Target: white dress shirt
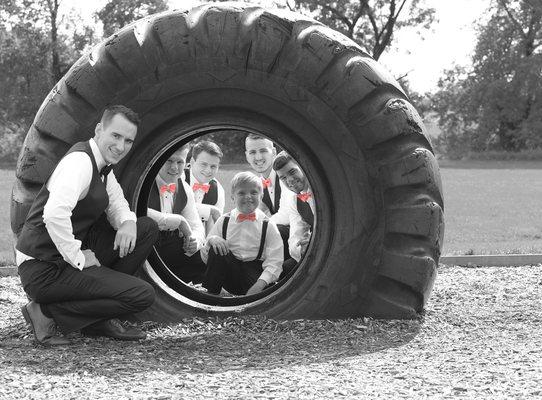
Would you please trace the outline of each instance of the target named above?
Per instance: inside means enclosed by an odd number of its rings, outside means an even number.
[[[186,205],[180,214],[173,213],[174,198],[174,194],[168,191],[160,194],[160,187],[167,183],[159,176],[157,176],[155,182],[158,188],[159,192],[161,211],[155,210],[151,208],[147,208],[147,215],[157,222],[160,231],[176,230],[184,218],[192,230],[192,236],[196,239],[197,247],[196,251],[201,249],[205,243],[205,230],[197,211],[194,194],[189,185],[182,178],[176,182],[182,182],[187,198]],[[191,255],[196,252],[191,253],[186,255]]]
[[[61,159],[46,184],[49,192],[49,197],[44,207],[43,218],[47,231],[64,260],[77,269],[82,270],[85,264],[85,257],[81,250],[81,241],[74,238],[72,223],[70,219],[77,202],[87,195],[93,175],[93,168],[91,159],[85,152],[77,151],[69,154]],[[109,204],[105,212],[110,223],[114,229],[118,230],[122,223],[128,220],[137,221],[136,215],[131,211],[113,171],[107,175],[106,191],[109,197]],[[106,164],[94,139],[90,139],[89,143],[99,172]],[[16,265],[33,258],[17,250],[16,255]]]
[[[197,189],[199,190],[193,190],[194,195],[198,212],[202,220],[207,221],[210,216],[210,206],[213,205],[202,204],[203,198],[206,194],[203,190]],[[217,186],[217,203],[213,206],[216,206],[222,214],[224,212],[225,202],[225,193],[223,188],[221,184],[215,179]],[[194,176],[190,169],[190,186],[193,187],[194,183],[202,184]]]
[[[297,245],[298,241],[303,238],[312,233],[310,225],[303,220],[297,209],[297,197],[295,193],[293,196],[289,197],[288,203],[290,223],[290,230],[288,242],[290,256],[298,262],[301,260],[301,246]],[[316,219],[314,195],[312,195],[307,201]],[[309,188],[308,192],[312,193],[312,190]]]
[[[226,241],[229,249],[236,258],[245,262],[250,261],[254,261],[258,253],[262,234],[263,222],[266,218],[265,214],[259,209],[255,210],[256,216],[256,221],[246,221],[238,222],[237,219],[239,212],[235,207],[230,213],[230,218],[227,230]],[[269,284],[277,281],[282,271],[283,257],[283,243],[279,232],[274,222],[269,221],[267,231],[264,248],[262,254],[262,265],[263,271],[259,278]],[[214,236],[222,237],[222,230],[225,216],[223,214],[217,221],[209,233],[207,239]],[[208,241],[201,253],[203,261],[207,262],[209,247]]]
[[[281,190],[280,199],[280,204],[278,209],[275,214],[271,215],[269,211],[265,212],[275,224],[289,225],[289,208],[287,205],[290,200],[291,202],[291,196],[295,197],[295,193],[294,193],[284,186],[273,169],[270,175],[271,185],[267,187],[273,206],[276,207],[275,202],[275,194],[276,184],[280,185]],[[262,201],[259,206],[263,206],[266,210],[267,208]]]

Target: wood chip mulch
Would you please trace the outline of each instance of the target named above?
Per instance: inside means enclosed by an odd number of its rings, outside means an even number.
[[[542,265],[517,267],[477,268],[442,267],[424,317],[413,321],[381,321],[364,318],[338,321],[321,320],[274,321],[263,317],[190,319],[174,325],[145,323],[148,339],[134,344],[103,338],[89,338],[74,334],[74,346],[62,348],[44,348],[35,344],[20,314],[19,307],[26,301],[17,277],[0,277],[0,399],[206,399],[271,399],[354,398],[358,399],[435,398],[542,398]]]

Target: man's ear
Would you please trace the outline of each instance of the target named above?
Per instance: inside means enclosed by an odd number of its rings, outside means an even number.
[[[273,145],[272,150],[273,157],[276,157],[277,152],[275,147]]]
[[[101,133],[102,127],[102,126],[101,122],[97,124],[95,128],[95,136],[97,136]]]

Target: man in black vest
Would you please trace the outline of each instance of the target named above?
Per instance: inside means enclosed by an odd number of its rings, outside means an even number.
[[[279,178],[296,196],[291,198],[289,206],[290,225],[289,246],[290,256],[298,263],[305,253],[309,244],[314,224],[315,200],[307,178],[299,166],[290,155],[283,151],[276,156],[273,164],[273,168],[276,172]],[[285,265],[284,270],[288,269]]]
[[[139,118],[133,111],[123,106],[111,106],[105,110],[95,130],[95,137],[89,141],[76,143],[59,162],[35,199],[19,236],[16,248],[16,259],[22,284],[31,301],[21,308],[24,317],[31,326],[36,340],[45,345],[64,345],[70,343],[68,339],[57,334],[56,327],[65,334],[78,330],[90,335],[102,335],[124,340],[136,340],[145,338],[145,333],[138,329],[123,326],[116,317],[145,310],[154,300],[154,289],[146,282],[133,276],[146,258],[158,236],[157,224],[148,217],[137,218],[131,211],[120,186],[110,169],[130,151],[136,136]]]
[[[273,162],[276,156],[276,149],[273,142],[269,138],[254,134],[248,134],[245,140],[245,150],[246,160],[252,168],[261,178],[264,190],[263,197],[259,207],[277,226],[283,240],[284,250],[284,258],[286,261],[290,257],[288,249],[289,227],[289,209],[286,205],[295,194],[284,187],[273,168]]]
[[[205,272],[206,266],[201,259],[199,251],[205,244],[205,230],[197,210],[193,192],[189,185],[184,180],[183,174],[189,147],[185,145],[173,153],[164,164],[158,173],[149,196],[147,215],[157,222],[160,233],[156,248],[161,259],[180,279],[187,283],[201,283]]]
[[[190,167],[185,170],[185,181],[192,187],[199,215],[204,223],[207,234],[214,224],[224,211],[225,203],[225,193],[223,188],[216,178],[220,163],[223,154],[220,148],[216,143],[207,140],[203,140],[194,145],[191,152]]]

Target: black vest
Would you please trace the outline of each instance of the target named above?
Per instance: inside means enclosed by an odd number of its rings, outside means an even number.
[[[310,225],[311,228],[313,228],[314,218],[314,216],[311,208],[308,202],[304,202],[298,198],[296,200],[297,209],[300,215],[305,222]]]
[[[101,179],[89,142],[78,142],[68,150],[67,154],[74,152],[84,152],[90,156],[92,164],[92,176],[87,195],[76,203],[75,207],[72,211],[71,221],[74,235],[77,240],[83,241],[89,230],[105,211],[109,203],[109,199],[105,184]],[[47,261],[57,261],[63,258],[51,239],[43,221],[43,209],[49,197],[49,192],[45,183],[35,199],[31,207],[17,242],[16,248],[23,253],[34,258]]]
[[[269,192],[267,187],[264,188],[262,202],[267,206],[270,211],[271,215],[273,215],[277,213],[280,206],[281,187],[279,179],[275,172],[273,171],[275,175],[275,181],[274,202],[274,206],[270,197]]]
[[[204,196],[202,200],[202,204],[215,205],[217,205],[216,204],[218,200],[218,190],[217,183],[215,179],[213,179],[208,182],[210,186],[209,190]],[[186,169],[185,170],[185,180],[190,186],[191,184],[190,169],[188,168]]]
[[[177,190],[174,196],[174,199],[172,212],[176,214],[180,214],[186,206],[187,202],[187,195],[181,178],[179,178],[176,185]],[[162,211],[160,205],[160,196],[158,188],[156,184],[153,184],[149,196],[148,207],[158,211]]]

